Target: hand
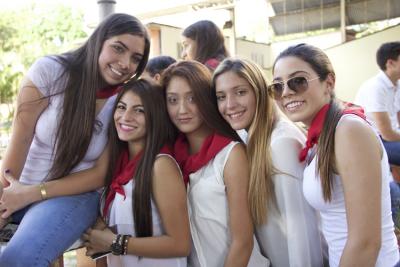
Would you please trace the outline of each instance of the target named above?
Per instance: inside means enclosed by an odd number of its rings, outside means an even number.
[[[101,252],[110,251],[110,247],[113,241],[116,237],[116,236],[110,229],[106,227],[105,229],[101,230],[90,228],[84,233],[82,237],[85,241],[84,244],[87,250],[86,255],[90,256],[96,253]]]
[[[36,201],[34,196],[36,192],[39,197],[39,189],[34,185],[25,185],[21,183],[11,175],[10,171],[5,171],[3,176],[9,184],[7,187],[3,188],[3,192],[0,201],[0,212],[2,212],[1,218],[5,219],[15,212],[19,210]]]
[[[94,229],[99,230],[103,230],[107,228],[107,226],[103,219],[100,217],[98,217],[95,223],[92,227]]]

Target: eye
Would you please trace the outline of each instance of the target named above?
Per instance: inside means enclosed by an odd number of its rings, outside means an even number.
[[[194,96],[189,96],[188,95],[187,100],[189,103],[194,103],[195,99],[194,100]]]
[[[225,100],[226,96],[221,94],[220,94],[216,96],[217,100],[217,101],[221,101]]]
[[[176,97],[169,96],[168,98],[167,96],[167,102],[170,104],[176,104],[177,102],[177,101]]]
[[[134,112],[138,114],[144,114],[145,110],[144,112],[144,108],[140,107],[138,107],[134,109]]]
[[[117,105],[117,110],[125,110],[126,108],[124,105],[120,104]]]
[[[139,64],[141,62],[142,58],[141,56],[133,56],[132,58],[132,62],[136,64]]]
[[[246,94],[248,92],[246,90],[242,89],[243,90],[238,90],[237,93],[238,96],[242,96]]]
[[[120,53],[121,53],[125,50],[124,49],[122,46],[118,45],[112,45],[113,48],[115,52]]]

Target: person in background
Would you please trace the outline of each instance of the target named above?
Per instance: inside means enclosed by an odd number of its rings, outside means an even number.
[[[109,267],[128,266],[144,266],[182,267],[186,266],[186,257],[189,253],[190,247],[190,235],[185,188],[179,168],[172,156],[171,141],[174,135],[174,130],[167,114],[163,91],[159,86],[142,79],[125,84],[117,98],[109,134],[110,160],[107,171],[105,191],[102,200],[102,213],[107,225],[100,219],[94,227],[87,230],[83,237],[89,255],[104,251],[112,251],[107,257]]]
[[[247,200],[248,194],[248,166],[244,144],[240,144],[238,135],[221,116],[218,112],[211,88],[211,72],[201,63],[194,61],[182,61],[172,65],[163,72],[162,83],[165,90],[168,113],[173,123],[180,132],[174,146],[175,157],[181,167],[184,179],[188,184],[189,215],[193,245],[188,261],[189,266],[213,267],[230,266],[269,266],[269,261],[260,254],[257,246],[253,247],[253,228]]]
[[[305,142],[305,134],[284,115],[275,104],[272,94],[267,87],[267,82],[262,70],[253,62],[243,59],[232,59],[228,58],[223,61],[214,72],[212,85],[220,113],[233,129],[238,130],[244,129],[248,132],[247,143],[247,155],[250,167],[249,204],[257,238],[263,255],[269,258],[272,266],[300,266],[304,267],[323,266],[324,254],[323,247],[324,243],[322,235],[319,230],[319,224],[316,212],[306,201],[302,192],[304,163],[298,161],[298,154]]]
[[[177,61],[173,58],[169,56],[157,56],[155,57],[150,59],[147,64],[145,70],[141,76],[142,78],[151,79],[155,81],[155,82],[159,82],[161,77],[162,72],[170,65],[176,62]]]
[[[308,128],[306,146],[300,153],[299,158],[307,164],[304,171],[303,190],[306,200],[321,214],[322,230],[329,248],[329,266],[374,266],[381,267],[394,266],[399,260],[399,252],[394,231],[390,207],[389,183],[391,176],[386,152],[378,135],[366,121],[362,109],[348,103],[342,103],[334,96],[335,80],[335,73],[329,59],[323,51],[311,45],[301,44],[288,48],[279,54],[273,66],[273,82],[270,86],[280,107],[292,121],[301,122]]]
[[[182,58],[188,60],[195,60],[203,64],[212,71],[215,69],[222,60],[229,56],[229,54],[224,41],[224,37],[221,30],[212,21],[206,20],[201,20],[185,28],[182,34],[183,37],[182,44],[183,49],[182,54]]]
[[[133,16],[118,13],[109,16],[97,27],[85,43],[75,50],[60,55],[48,56],[39,59],[31,66],[19,92],[10,143],[2,163],[0,175],[4,187],[0,202],[2,225],[7,221],[19,222],[19,228],[0,256],[0,266],[47,266],[52,262],[77,240],[87,228],[95,222],[98,210],[99,194],[96,190],[103,186],[108,162],[107,137],[107,130],[118,87],[129,79],[135,79],[143,72],[149,56],[150,40],[143,24]]]
[[[355,103],[363,107],[365,111],[368,120],[379,133],[387,153],[389,161],[395,181],[390,181],[390,190],[392,205],[392,216],[397,228],[400,227],[400,162],[400,132],[399,128],[400,108],[400,84],[398,80],[400,79],[400,42],[389,42],[381,45],[377,51],[376,56],[377,63],[380,69],[379,73],[363,83],[357,93]]]

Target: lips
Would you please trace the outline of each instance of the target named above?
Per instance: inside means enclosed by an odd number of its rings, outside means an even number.
[[[190,122],[192,118],[178,118],[177,121],[182,124],[184,124]]]
[[[233,120],[237,120],[238,119],[243,115],[245,111],[242,111],[238,112],[226,114],[229,118],[229,119]]]
[[[132,131],[138,128],[130,125],[119,123],[119,128],[123,131],[127,132]]]

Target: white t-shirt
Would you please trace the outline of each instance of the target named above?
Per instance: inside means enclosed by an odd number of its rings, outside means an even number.
[[[40,115],[36,124],[34,135],[20,179],[23,184],[37,184],[43,181],[46,177],[53,164],[55,154],[54,150],[55,136],[60,119],[64,97],[63,91],[66,85],[66,79],[59,79],[64,67],[53,58],[49,57],[44,57],[37,60],[30,68],[27,75],[28,77],[44,96],[49,96],[49,105]],[[110,123],[112,110],[115,102],[116,96],[109,98],[95,119],[100,123],[94,132],[88,149],[82,161],[71,171],[72,173],[91,168],[102,153],[108,140],[107,136],[109,121]]]
[[[379,130],[376,125],[371,114],[373,112],[387,112],[389,116],[392,128],[394,130],[399,131],[399,124],[397,114],[400,110],[400,86],[399,81],[395,87],[391,81],[383,71],[380,71],[377,75],[364,82],[358,91],[355,100],[355,104],[362,106],[364,109],[368,120],[379,133]]]
[[[135,231],[135,227],[132,208],[132,194],[135,184],[133,180],[130,180],[127,184],[123,186],[126,198],[117,192],[111,206],[109,217],[109,226],[115,227],[119,234],[136,236]],[[187,257],[173,258],[154,258],[140,257],[133,255],[124,255],[118,256],[110,254],[107,257],[108,267],[153,267],[157,266],[170,267],[187,267]],[[155,203],[151,200],[152,214],[153,236],[160,236],[166,233],[163,227],[162,221]],[[173,158],[165,154],[160,154],[156,157],[163,156],[167,156],[171,158],[175,161]]]
[[[276,205],[270,204],[267,223],[261,226],[256,228],[256,236],[260,246],[262,254],[270,259],[272,266],[305,267],[323,266],[324,257],[327,258],[327,249],[325,241],[319,228],[319,217],[316,212],[307,202],[304,197],[302,189],[304,163],[300,163],[298,159],[299,153],[305,142],[305,135],[291,122],[284,120],[279,120],[272,133],[271,140],[271,149],[273,165],[280,172],[272,177],[276,201]]]
[[[303,189],[305,197],[312,207],[320,212],[323,232],[329,247],[329,267],[338,267],[347,240],[348,230],[344,195],[341,176],[335,175],[333,176],[332,196],[331,202],[325,202],[324,199],[319,175],[316,176],[316,172],[317,156],[315,156],[309,165],[305,168],[304,172]],[[381,142],[383,154],[381,161],[381,183],[382,187],[381,198],[381,246],[375,267],[383,267],[394,266],[399,259],[399,253],[396,238],[394,234],[394,227],[391,214],[391,205],[389,184],[391,177],[387,155]],[[339,123],[344,119],[342,118],[357,120],[361,120],[368,125],[367,123],[356,115],[349,114],[342,117]]]
[[[219,267],[223,266],[228,253],[231,241],[229,222],[229,209],[223,175],[224,168],[231,150],[238,142],[232,142],[224,148],[206,165],[194,173],[189,175],[190,182],[188,188],[189,212],[190,224],[193,246],[188,261],[188,266],[203,267]],[[254,248],[248,266],[251,267],[269,267],[269,260],[262,256],[256,242],[254,242]]]

